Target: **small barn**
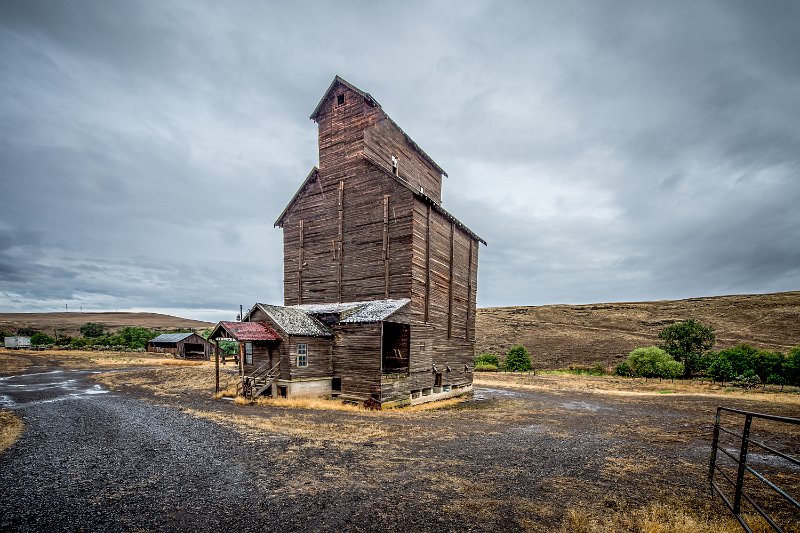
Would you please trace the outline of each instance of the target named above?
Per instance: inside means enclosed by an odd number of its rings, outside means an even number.
[[[169,333],[162,334],[148,341],[146,348],[147,352],[173,354],[176,358],[199,360],[209,360],[211,355],[212,345],[202,337],[196,333]]]

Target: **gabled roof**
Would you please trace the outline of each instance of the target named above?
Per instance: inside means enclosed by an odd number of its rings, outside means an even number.
[[[181,341],[195,334],[196,333],[191,332],[186,333],[168,333],[159,335],[154,338],[149,340],[148,342],[171,343],[176,343]]]
[[[398,129],[408,143],[429,163],[439,172],[444,176],[448,176],[446,172],[389,116],[382,108],[382,106],[368,93],[361,90],[337,75],[334,79],[311,114],[310,118],[316,121],[323,105],[338,83],[352,90],[366,99],[371,105],[376,106],[382,110],[385,117]]]
[[[384,320],[399,310],[404,306],[410,302],[410,299],[388,299],[382,300],[354,302],[321,304],[307,304],[292,306],[294,308],[302,310],[312,315],[329,314],[338,314],[340,323],[358,323],[379,322]]]
[[[238,341],[270,341],[281,340],[280,336],[265,322],[249,322],[227,321],[221,321],[214,329],[211,336],[215,335],[220,328],[227,334]]]
[[[325,92],[309,118],[315,121],[319,114],[324,103],[336,85],[341,84],[362,96],[367,101],[373,105],[380,107],[380,104],[368,93],[361,90],[337,75],[336,75],[326,91]]]
[[[402,178],[389,171],[364,154],[363,159],[386,175],[391,178],[428,204],[435,210],[462,230],[475,240],[487,245],[486,241],[471,230],[454,216],[446,210],[435,200],[428,196],[418,189],[412,186]]]
[[[281,329],[289,335],[319,337],[326,337],[333,336],[333,332],[321,322],[303,310],[295,307],[288,307],[271,305],[258,303],[256,306],[269,316]]]
[[[297,190],[274,224],[274,228],[282,225],[284,219],[299,198],[301,194],[310,182],[318,176],[318,169],[315,165]]]

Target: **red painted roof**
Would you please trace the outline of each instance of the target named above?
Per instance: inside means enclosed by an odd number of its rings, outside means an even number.
[[[280,336],[265,322],[229,322],[223,321],[219,323],[227,332],[239,341],[266,341],[281,340]]]

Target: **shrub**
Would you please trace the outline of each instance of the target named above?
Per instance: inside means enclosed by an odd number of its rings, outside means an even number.
[[[627,361],[621,361],[615,368],[614,373],[619,376],[628,377],[632,377],[633,373],[631,368]]]
[[[689,319],[669,326],[659,333],[659,337],[664,340],[663,349],[676,360],[684,363],[684,376],[688,377],[697,370],[698,364],[702,354],[713,347],[715,340],[715,334],[713,328],[701,324],[693,319]]]
[[[656,346],[642,347],[634,349],[629,355],[626,363],[631,375],[648,378],[654,377],[672,379],[681,375],[684,371],[684,365],[680,362],[673,359],[667,352]]]
[[[52,337],[40,332],[38,332],[33,334],[30,338],[31,344],[35,346],[50,345],[54,343],[54,339]]]
[[[493,365],[496,367],[500,367],[500,362],[498,356],[492,353],[483,353],[476,357],[473,364],[477,365]]]
[[[85,337],[91,338],[102,337],[105,333],[105,326],[99,323],[87,322],[79,330],[81,334]]]
[[[476,363],[474,366],[474,371],[497,371],[499,367],[498,366],[498,365],[483,363]]]
[[[601,376],[606,374],[607,372],[605,367],[599,362],[595,362],[593,366],[588,370],[589,375]]]
[[[532,363],[530,355],[526,348],[521,345],[517,345],[509,350],[506,356],[504,364],[504,369],[511,372],[522,371],[528,371],[532,369]]]

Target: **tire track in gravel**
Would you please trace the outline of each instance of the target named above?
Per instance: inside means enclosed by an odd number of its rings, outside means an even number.
[[[252,473],[256,468],[244,444],[236,434],[210,422],[192,417],[174,409],[154,405],[108,392],[89,381],[90,371],[52,371],[0,378],[0,396],[6,409],[10,409],[25,420],[27,427],[21,439],[0,457],[0,530],[30,531],[59,530],[117,531],[139,529],[155,530],[224,529],[262,529],[270,520],[252,480]],[[236,524],[243,508],[248,510],[252,521]],[[258,470],[268,466],[268,459],[259,457]]]

